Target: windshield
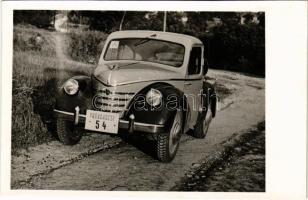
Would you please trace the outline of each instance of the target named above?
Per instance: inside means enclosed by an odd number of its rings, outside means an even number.
[[[179,44],[166,41],[158,40],[147,38],[130,38],[128,39],[116,39],[109,42],[108,47],[104,56],[104,60],[108,61],[115,60],[124,60],[145,61],[159,63],[168,65],[176,67],[180,67],[182,65],[184,58],[184,54],[185,50],[184,46]]]

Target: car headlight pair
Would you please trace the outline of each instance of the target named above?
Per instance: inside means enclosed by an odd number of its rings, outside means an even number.
[[[155,107],[161,104],[162,100],[162,94],[159,90],[152,88],[147,92],[146,96],[146,100],[148,104]],[[79,88],[79,82],[74,79],[70,79],[66,81],[63,87],[64,91],[69,95],[73,95],[77,93]]]
[[[146,96],[146,100],[148,104],[155,107],[161,104],[162,100],[162,94],[159,90],[152,88],[147,92]]]
[[[64,84],[63,88],[65,92],[69,95],[73,95],[77,93],[79,88],[79,84],[78,81],[77,81],[74,79],[70,79],[68,80],[64,83]]]

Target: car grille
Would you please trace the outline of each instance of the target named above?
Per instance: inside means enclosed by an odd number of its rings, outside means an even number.
[[[97,110],[107,112],[119,113],[120,117],[123,117],[123,115],[130,101],[134,96],[134,93],[129,92],[111,91],[107,89],[101,89],[96,91],[96,94],[93,99],[93,106],[95,110]]]

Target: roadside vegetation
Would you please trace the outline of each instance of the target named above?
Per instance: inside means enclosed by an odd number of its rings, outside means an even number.
[[[44,29],[40,29],[35,26],[28,24],[24,25],[20,25],[14,26],[13,37],[13,47],[14,53],[17,52],[25,52],[40,56],[55,56],[56,52],[55,51],[51,33],[50,31]]]
[[[104,43],[108,35],[99,31],[83,31],[76,29],[78,30],[73,30],[68,33],[69,37],[67,52],[70,57],[75,60],[78,61],[86,63],[97,63],[99,59],[99,57],[104,45]]]
[[[14,28],[14,43],[13,66],[12,112],[12,152],[15,153],[17,149],[25,148],[46,142],[54,139],[53,135],[53,128],[52,111],[55,99],[54,98],[55,93],[60,84],[67,78],[73,75],[82,74],[90,74],[92,70],[92,66],[82,65],[77,65],[68,61],[62,60],[56,57],[55,46],[53,37],[54,32],[27,26],[18,26]],[[65,69],[59,69],[60,63],[64,61]]]

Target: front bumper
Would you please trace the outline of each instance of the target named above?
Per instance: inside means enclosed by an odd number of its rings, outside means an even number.
[[[129,120],[130,121],[121,119],[119,121],[119,128],[127,130],[131,133],[137,131],[148,133],[161,133],[165,131],[165,127],[164,125],[135,122],[133,116],[131,116]],[[86,115],[84,114],[80,114],[79,111],[79,107],[75,107],[75,113],[71,112],[62,111],[60,110],[54,109],[54,113],[55,117],[60,118],[62,118],[66,120],[74,122],[75,125],[82,124],[84,124],[86,119]]]

